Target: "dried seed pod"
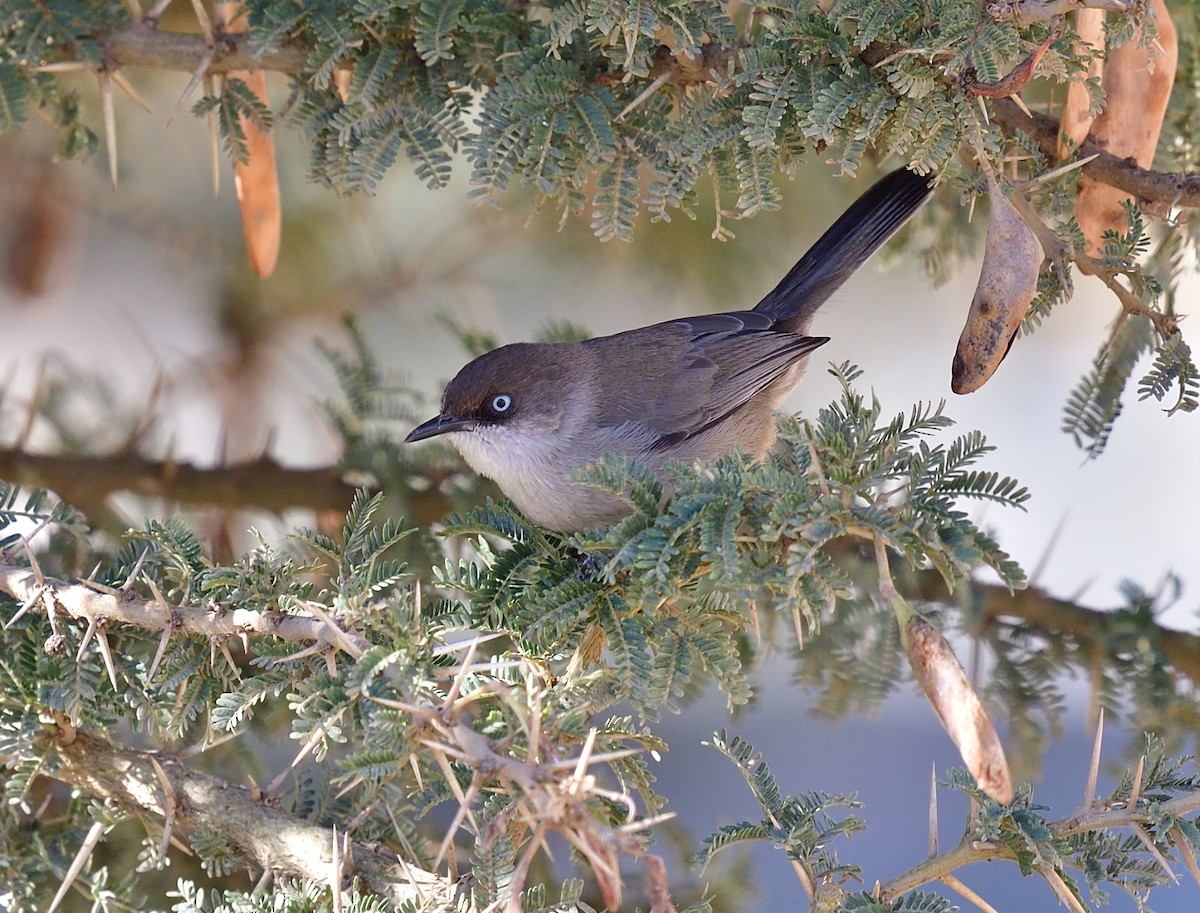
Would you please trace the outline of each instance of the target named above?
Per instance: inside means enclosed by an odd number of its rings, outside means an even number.
[[[981,273],[952,365],[952,390],[959,394],[970,393],[982,386],[994,372],[1008,352],[1016,333],[1037,290],[1037,281],[1043,254],[1036,235],[1005,196],[993,175],[988,173],[988,191],[990,206],[989,224]]]
[[[1090,112],[1091,101],[1087,88],[1082,82],[1073,82],[1068,84],[1060,122],[1058,153],[1061,159],[1067,155],[1067,139],[1076,147],[1080,146],[1087,137],[1095,119]],[[1074,11],[1076,33],[1079,39],[1076,50],[1081,53],[1103,49],[1105,11],[1101,9],[1081,8]],[[1096,56],[1090,61],[1085,78],[1102,77],[1104,64],[1103,56]]]
[[[14,212],[4,214],[11,223],[0,257],[0,273],[4,286],[21,299],[33,299],[47,293],[69,264],[74,262],[78,249],[81,212],[71,175],[63,166],[46,164],[34,174],[21,174],[24,170],[10,161],[4,165],[17,173],[8,189],[15,199],[0,201],[12,205]]]
[[[1105,110],[1096,118],[1090,133],[1091,139],[1101,148],[1120,158],[1133,158],[1139,166],[1146,168],[1152,164],[1177,67],[1178,49],[1176,30],[1164,0],[1152,0],[1151,6],[1158,35],[1157,46],[1142,48],[1137,37],[1110,52],[1104,66],[1103,85],[1107,98]],[[1075,209],[1077,220],[1087,240],[1089,254],[1102,250],[1102,236],[1105,230],[1125,231],[1127,223],[1121,203],[1131,196],[1126,192],[1096,181],[1083,175]]]
[[[234,163],[235,181],[248,257],[251,266],[261,278],[267,278],[273,272],[279,252],[281,229],[281,206],[273,139],[269,132],[263,130],[254,122],[243,117],[239,121],[245,135],[248,155],[246,161]],[[228,0],[214,4],[215,19],[229,33],[244,33],[248,27],[241,0]],[[264,105],[268,102],[265,73],[260,70],[229,71],[226,78],[242,80]]]
[[[942,724],[958,749],[965,766],[985,793],[1000,803],[1012,802],[1013,788],[1003,747],[986,711],[968,680],[948,640],[923,617],[913,614],[905,624],[904,641],[914,676],[930,701]]]

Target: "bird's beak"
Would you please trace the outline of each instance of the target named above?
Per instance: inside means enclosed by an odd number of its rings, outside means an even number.
[[[477,420],[460,418],[448,414],[442,413],[416,427],[405,438],[405,443],[411,443],[429,438],[449,432],[473,430],[477,425]]]

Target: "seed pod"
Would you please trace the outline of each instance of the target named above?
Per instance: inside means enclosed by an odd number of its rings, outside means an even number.
[[[1013,790],[1006,758],[998,735],[986,711],[968,680],[949,642],[936,628],[920,615],[913,614],[905,624],[904,641],[914,676],[930,701],[943,726],[958,749],[965,766],[985,793],[999,803],[1012,802]]]
[[[273,138],[253,121],[243,117],[239,121],[245,135],[248,155],[246,161],[234,163],[235,181],[248,257],[251,266],[261,278],[269,278],[275,266],[280,246],[281,224],[281,206]],[[225,0],[214,5],[215,20],[229,33],[244,33],[248,27],[242,0]],[[238,70],[229,72],[225,78],[243,81],[261,102],[268,104],[265,75],[262,70]]]
[[[68,265],[74,262],[78,247],[81,211],[70,172],[59,166],[47,164],[34,174],[20,173],[21,169],[8,162],[5,166],[18,172],[8,189],[16,199],[0,201],[13,204],[14,212],[4,214],[10,217],[11,226],[0,253],[0,280],[19,299],[32,299],[46,294]]]
[[[1035,234],[1005,196],[993,174],[988,173],[988,193],[990,204],[989,224],[981,273],[964,328],[961,334],[952,366],[952,390],[959,394],[970,393],[982,386],[994,372],[1008,352],[1016,333],[1037,290],[1037,281],[1043,254]]]
[[[1090,137],[1101,148],[1119,158],[1132,158],[1144,169],[1152,164],[1177,67],[1178,49],[1176,30],[1164,0],[1152,0],[1151,7],[1158,32],[1157,46],[1140,48],[1138,37],[1110,51],[1104,66],[1103,85],[1106,95],[1106,107],[1092,125]],[[1128,223],[1121,203],[1131,196],[1126,192],[1084,176],[1080,179],[1080,190],[1075,209],[1076,218],[1087,240],[1087,251],[1093,253],[1102,249],[1102,236],[1105,230],[1125,231]]]
[[[1095,119],[1090,112],[1090,97],[1086,86],[1081,82],[1070,82],[1067,87],[1061,118],[1058,152],[1060,159],[1067,155],[1067,139],[1076,147],[1081,145],[1088,135]],[[1105,11],[1101,9],[1081,8],[1074,11],[1075,27],[1079,40],[1075,50],[1080,53],[1103,50]],[[1102,77],[1104,62],[1102,56],[1096,56],[1090,61],[1085,78]]]

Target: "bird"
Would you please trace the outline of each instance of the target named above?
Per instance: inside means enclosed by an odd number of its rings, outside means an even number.
[[[444,436],[476,472],[491,479],[531,522],[564,535],[611,525],[631,512],[630,504],[614,494],[580,482],[579,471],[610,454],[629,458],[651,470],[670,495],[670,464],[712,461],[737,447],[760,460],[776,441],[775,409],[800,379],[808,356],[829,338],[806,335],[816,311],[863,263],[913,216],[931,194],[934,177],[905,168],[884,175],[855,201],[754,308],[675,319],[583,341],[509,344],[484,354],[464,366],[445,387],[439,414],[410,431],[406,443]]]

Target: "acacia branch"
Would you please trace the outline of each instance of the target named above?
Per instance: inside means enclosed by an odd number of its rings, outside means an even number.
[[[93,36],[103,51],[106,66],[130,66],[196,72],[212,49],[202,35],[160,30],[145,23]],[[1200,174],[1163,172],[1143,169],[1130,160],[1118,158],[1087,139],[1080,149],[1080,157],[1096,154],[1096,158],[1083,168],[1091,178],[1118,188],[1143,200],[1195,208],[1200,207]],[[303,72],[309,50],[301,44],[285,43],[270,46],[252,32],[242,35],[223,35],[218,41],[207,71],[217,73],[240,69],[257,69],[293,74]],[[655,62],[652,77],[668,74],[668,81],[681,85],[711,81],[712,70],[725,71],[740,52],[739,47],[707,44],[695,59],[665,53]],[[992,118],[1006,133],[1023,132],[1032,137],[1051,160],[1057,159],[1059,122],[1046,115],[1024,111],[1008,98],[991,99]],[[902,49],[875,43],[864,50],[860,58],[870,66],[882,62]],[[1112,0],[1088,0],[1069,5],[1109,8]]]
[[[214,834],[263,870],[286,877],[328,882],[334,841],[343,839],[331,829],[315,826],[254,796],[249,789],[192,769],[167,752],[146,751],[117,745],[58,721],[47,726],[47,737],[54,741],[57,761],[53,777],[101,800],[111,800],[136,813],[166,820],[169,813],[174,827],[185,836],[201,831]],[[397,903],[425,901],[430,894],[453,895],[453,888],[433,874],[400,862],[396,854],[376,844],[355,841],[345,862],[346,874],[358,877],[365,888]]]
[[[523,860],[530,860],[542,846],[541,834],[559,831],[590,865],[610,908],[619,909],[622,889],[619,856],[629,856],[647,865],[652,913],[675,913],[662,860],[646,851],[642,833],[672,816],[638,817],[631,795],[602,788],[592,770],[641,752],[635,748],[604,752],[594,751],[598,731],[592,728],[577,755],[564,758],[558,748],[575,742],[577,735],[541,730],[543,738],[526,746],[525,756],[498,746],[470,725],[481,700],[501,700],[523,716],[541,713],[514,700],[509,685],[469,675],[485,671],[489,664],[475,665],[472,644],[454,675],[454,682],[440,704],[405,704],[375,695],[378,704],[421,719],[424,727],[421,745],[445,772],[448,786],[460,803],[460,813],[447,831],[442,852],[450,847],[460,824],[469,818],[478,839],[487,844],[499,833],[528,832]],[[99,799],[163,820],[187,835],[202,829],[217,837],[263,870],[281,875],[327,882],[336,832],[310,825],[262,800],[259,793],[193,770],[171,754],[116,745],[76,728],[67,715],[45,710],[43,736],[53,742],[57,757],[46,773]],[[356,876],[367,890],[396,902],[428,900],[428,892],[446,895],[451,887],[432,873],[408,866],[393,852],[374,844],[355,843],[345,860],[343,877]],[[481,793],[498,785],[515,798],[486,832],[481,832],[472,810]],[[617,825],[597,817],[589,806],[600,797],[626,810],[626,822]],[[475,774],[473,785],[463,793],[449,764],[452,760],[464,761]],[[524,876],[517,868],[510,889],[514,898],[522,891]],[[525,731],[538,731],[538,726],[523,718]]]
[[[204,468],[185,463],[155,460],[130,452],[100,456],[33,454],[12,447],[0,449],[0,478],[52,490],[67,502],[80,507],[94,507],[114,492],[123,491],[178,503],[234,508],[259,508],[278,513],[292,507],[345,511],[352,502],[356,487],[347,483],[338,467],[330,466],[305,469],[286,467],[269,458],[223,467]]]
[[[1031,588],[1010,593],[1003,587],[996,585],[975,584],[976,605],[987,620],[1016,619],[1051,636],[1069,635],[1082,643],[1100,642],[1128,629],[1127,614],[1122,611],[1104,611],[1091,609],[1051,596],[1043,591]],[[1167,663],[1179,674],[1200,683],[1200,636],[1155,624],[1153,637],[1155,646]],[[934,572],[924,572],[918,578],[918,588],[930,601],[946,602],[944,581]]]
[[[1142,168],[1131,159],[1118,158],[1090,139],[1084,141],[1079,150],[1079,158],[1095,157],[1080,169],[1093,179],[1125,191],[1142,200],[1192,208],[1200,207],[1200,174],[1154,171]],[[1025,112],[1011,99],[993,99],[991,103],[992,120],[1007,133],[1022,132],[1037,143],[1041,151],[1052,161],[1058,158],[1059,122],[1054,118],[1035,112]]]
[[[54,578],[43,577],[30,568],[3,561],[0,565],[0,592],[6,593],[28,610],[47,611],[50,605],[56,612],[90,625],[119,623],[151,632],[160,632],[169,626],[176,632],[220,640],[242,636],[275,637],[290,643],[313,643],[362,652],[372,645],[359,635],[333,629],[321,619],[290,615],[278,612],[176,605],[142,597],[131,589],[107,592],[98,590],[96,585],[74,584]]]
[[[958,846],[948,852],[928,859],[881,885],[880,894],[885,899],[892,899],[970,863],[1000,859],[1016,861],[1017,855],[1005,844],[971,840],[968,835]],[[1154,822],[1155,818],[1148,810],[1136,810],[1132,808],[1099,808],[1078,813],[1057,821],[1047,822],[1049,828],[1062,838],[1083,833],[1125,827],[1131,828]],[[1200,791],[1178,796],[1159,805],[1155,812],[1165,816],[1184,817],[1200,810]]]
[[[211,50],[215,50],[206,72],[222,73],[234,70],[254,69],[294,74],[303,72],[309,50],[301,45],[286,43],[271,46],[252,32],[241,34],[224,34],[212,48],[202,35],[161,30],[148,24],[140,24],[99,34],[94,39],[103,50],[105,65],[118,67],[126,66],[195,72]]]
[[[1034,586],[1010,592],[1005,586],[972,580],[971,608],[979,612],[985,625],[1007,620],[1023,622],[1046,636],[1068,635],[1083,643],[1111,641],[1114,636],[1129,630],[1126,612],[1092,609],[1055,597]],[[1167,663],[1179,674],[1200,684],[1200,635],[1154,624],[1154,645]],[[940,605],[955,606],[955,601],[947,591],[945,580],[938,571],[930,569],[904,573],[901,587],[909,597]],[[830,544],[829,549],[840,560],[860,560],[857,542],[843,538]]]
[[[132,590],[122,591],[120,597],[54,578],[39,578],[31,568],[9,562],[0,563],[0,592],[6,593],[21,605],[38,603],[39,587],[45,586],[57,609],[86,624],[105,619],[159,633],[169,622],[182,632],[215,639],[243,635],[274,636],[289,642],[338,644],[338,637],[350,637],[360,648],[368,645],[355,635],[331,631],[319,619],[242,609],[215,612],[206,607],[168,605],[142,597]],[[1124,625],[1123,613],[1090,609],[1031,588],[1010,593],[1004,586],[975,582],[975,604],[988,622],[1014,618],[1052,636],[1066,634],[1084,642],[1107,639],[1114,630]],[[1155,642],[1167,663],[1179,674],[1200,683],[1200,636],[1156,625]],[[944,579],[934,570],[912,574],[911,581],[916,597],[930,602],[947,603]]]

